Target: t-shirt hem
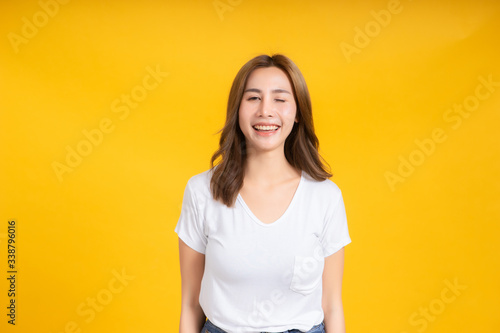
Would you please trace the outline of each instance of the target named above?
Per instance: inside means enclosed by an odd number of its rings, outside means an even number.
[[[177,230],[176,232],[181,240],[192,249],[202,254],[205,254],[205,249],[203,246],[199,246],[197,245],[189,238],[184,235],[179,234],[179,233]]]
[[[287,325],[267,327],[260,328],[258,329],[246,327],[239,327],[237,332],[250,333],[273,332],[286,332],[292,330],[298,329],[302,332],[306,332],[311,330],[315,326],[320,325],[323,320],[321,322],[312,326],[296,325]],[[228,327],[223,325],[218,325],[212,322],[212,323],[221,329],[228,332],[232,332],[232,327]]]

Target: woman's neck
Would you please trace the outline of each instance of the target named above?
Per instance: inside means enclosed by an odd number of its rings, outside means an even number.
[[[272,151],[255,153],[247,155],[244,168],[244,177],[247,182],[257,185],[268,186],[276,183],[280,183],[284,180],[300,176],[300,171],[293,167],[286,159],[284,152],[275,150],[276,151]]]

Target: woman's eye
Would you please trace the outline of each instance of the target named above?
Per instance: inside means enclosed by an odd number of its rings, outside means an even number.
[[[277,102],[285,102],[285,100],[281,99],[276,99]]]
[[[253,97],[250,97],[246,100],[250,101],[260,99],[256,96],[251,96]]]

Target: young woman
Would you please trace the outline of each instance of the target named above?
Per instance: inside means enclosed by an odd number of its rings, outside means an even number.
[[[343,200],[340,190],[332,181],[318,150],[319,143],[314,131],[310,98],[304,78],[295,64],[287,57],[276,53],[272,56],[263,55],[253,58],[240,69],[230,91],[225,125],[222,130],[219,149],[212,156],[210,169],[189,179],[185,188],[181,213],[175,230],[179,237],[180,266],[182,283],[182,295],[180,333],[309,332],[344,333],[345,329],[341,291],[344,260],[344,246],[351,242],[348,230]]]

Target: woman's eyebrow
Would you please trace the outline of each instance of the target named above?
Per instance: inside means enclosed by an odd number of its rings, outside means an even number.
[[[259,89],[255,88],[249,88],[244,91],[244,93],[251,92],[261,93],[263,92]],[[277,89],[273,89],[272,92],[275,93],[286,93],[291,94],[290,92],[284,89],[279,88]]]

